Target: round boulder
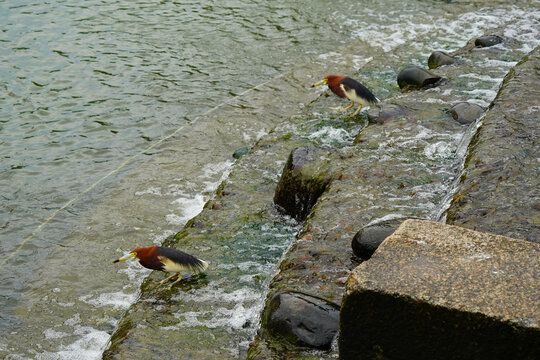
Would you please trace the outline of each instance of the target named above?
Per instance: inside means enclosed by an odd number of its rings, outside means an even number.
[[[430,56],[428,60],[428,68],[433,69],[441,66],[454,64],[456,61],[456,59],[446,53],[445,53],[441,51],[434,51]]]
[[[413,90],[428,87],[436,86],[440,82],[442,78],[426,70],[422,69],[418,67],[409,67],[400,71],[397,78],[397,82],[401,90]]]
[[[339,306],[323,299],[311,296],[306,294],[294,292],[281,292],[273,296],[267,305],[263,318],[263,328],[275,339],[279,341],[283,341],[284,345],[289,344],[296,346],[306,346],[321,349],[329,349],[338,331],[339,325]]]
[[[352,249],[355,255],[364,260],[369,259],[383,241],[395,231],[407,218],[402,217],[392,219],[379,222],[366,226],[356,233],[351,243]]]
[[[478,47],[490,47],[498,44],[503,42],[503,38],[499,36],[495,35],[486,35],[488,36],[483,36],[476,39],[475,40],[475,46]]]
[[[397,117],[404,116],[408,114],[407,110],[402,107],[398,105],[392,104],[384,104],[380,107],[372,107],[367,111],[368,121],[372,123],[382,124]]]
[[[466,102],[462,102],[455,105],[448,110],[448,114],[450,114],[454,120],[462,124],[469,124],[476,121],[484,112],[484,109],[478,105]]]

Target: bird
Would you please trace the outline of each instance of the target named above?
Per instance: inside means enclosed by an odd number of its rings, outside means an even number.
[[[135,249],[124,255],[118,259],[112,262],[115,263],[132,258],[138,258],[140,264],[146,268],[166,272],[173,272],[173,275],[159,282],[158,286],[163,285],[175,277],[179,278],[164,290],[169,290],[182,279],[181,271],[189,271],[193,273],[203,273],[208,267],[208,263],[194,256],[173,248],[154,246],[149,247],[140,247]]]
[[[328,75],[319,82],[311,86],[314,87],[326,84],[334,94],[342,98],[346,98],[351,100],[351,104],[345,108],[338,111],[345,111],[353,107],[356,103],[360,104],[358,108],[352,116],[356,116],[363,106],[368,106],[377,104],[379,101],[372,92],[359,82],[349,77],[336,75]]]

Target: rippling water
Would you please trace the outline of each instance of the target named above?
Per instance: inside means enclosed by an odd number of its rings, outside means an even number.
[[[475,5],[468,2],[418,1],[249,1],[59,1],[53,2],[0,0],[0,260],[0,334],[10,334],[9,340],[0,340],[0,353],[43,358],[98,358],[120,313],[136,298],[137,283],[147,273],[134,267],[127,272],[134,284],[122,295],[115,293],[115,285],[106,283],[107,275],[97,277],[84,284],[87,294],[74,291],[74,300],[65,300],[61,314],[48,305],[42,322],[25,327],[25,314],[67,288],[76,289],[76,280],[62,266],[63,261],[73,264],[73,271],[92,275],[117,250],[117,243],[108,248],[108,241],[116,236],[127,237],[141,229],[125,225],[119,214],[126,199],[110,199],[119,183],[132,175],[144,162],[153,160],[162,150],[150,147],[182,127],[189,129],[199,116],[253,87],[286,72],[297,65],[332,58],[340,48],[351,42],[364,42],[369,52],[357,54],[359,65],[376,54],[403,46],[410,51],[409,60],[414,63],[434,49],[454,50],[470,38],[503,24],[511,24],[516,29],[531,27],[529,35],[522,36],[524,54],[538,44],[538,0],[511,6],[501,1]],[[148,198],[146,205],[156,217],[137,219],[147,227],[138,236],[158,243],[200,210],[233,161],[214,161],[213,155],[224,150],[196,143],[188,144],[202,166],[186,167],[185,179],[169,178],[161,188],[143,183],[131,196]],[[158,196],[182,199],[166,209],[152,208]],[[395,86],[393,74],[373,81],[384,84],[381,94]],[[253,128],[250,136],[239,134],[248,143],[271,129]],[[77,262],[61,258],[64,248],[76,248]],[[98,205],[112,211],[95,221],[92,213]],[[485,106],[496,93],[472,94]],[[69,334],[55,329],[54,321],[72,327]],[[159,161],[149,172],[157,174],[166,172]],[[102,241],[94,247],[81,234]],[[84,316],[78,303],[88,307]],[[418,40],[425,38],[433,39],[430,44]]]

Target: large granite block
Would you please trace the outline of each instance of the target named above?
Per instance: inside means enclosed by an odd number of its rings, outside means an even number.
[[[423,220],[407,220],[380,246],[371,259],[361,264],[350,274],[341,311],[339,347],[341,359],[537,359],[540,353],[540,245],[529,242]]]

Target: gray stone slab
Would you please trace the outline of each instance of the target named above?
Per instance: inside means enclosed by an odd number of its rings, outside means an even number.
[[[342,306],[340,332],[340,359],[375,358],[398,359],[534,359],[540,352],[540,245],[529,242],[424,220],[407,220],[394,233],[385,240],[370,260],[363,263],[350,273]]]
[[[480,231],[484,231],[540,243],[540,106],[540,47],[537,47],[508,73],[496,97],[482,121],[482,125],[471,142],[464,172],[447,216],[447,222]]]

